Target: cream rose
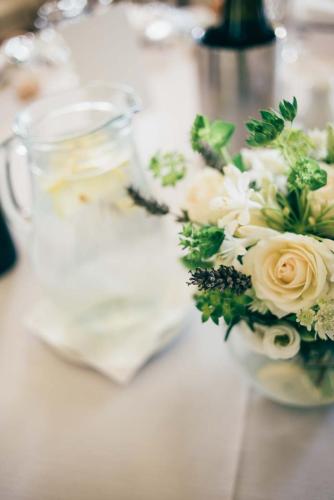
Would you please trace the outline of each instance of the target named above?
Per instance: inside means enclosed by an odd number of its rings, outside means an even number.
[[[289,359],[295,356],[298,352],[300,348],[300,337],[296,329],[286,323],[281,323],[265,328],[263,339],[263,353],[272,359]]]
[[[334,275],[334,255],[325,244],[311,237],[289,233],[285,233],[259,242],[248,251],[244,258],[243,272],[251,276],[254,290],[257,297],[264,302],[272,313],[279,317],[311,307],[323,295],[333,287]]]
[[[204,168],[195,178],[189,187],[186,195],[185,208],[188,212],[191,220],[203,224],[216,223],[219,217],[220,211],[213,209],[210,202],[219,195],[222,189],[224,182],[224,176],[217,171],[211,168]]]
[[[272,359],[289,359],[295,356],[298,352],[300,348],[300,337],[298,332],[292,325],[283,322],[270,326],[255,324],[253,332],[245,322],[240,322],[240,330],[243,336],[243,339],[249,349],[255,352],[269,357]]]

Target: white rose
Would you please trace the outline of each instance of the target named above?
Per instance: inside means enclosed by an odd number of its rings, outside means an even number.
[[[298,352],[300,348],[300,337],[296,329],[288,324],[282,323],[268,327],[264,330],[263,343],[263,353],[272,359],[289,359],[295,356]]]
[[[334,165],[328,165],[321,162],[321,168],[327,171],[327,184],[321,188],[316,190],[309,193],[309,199],[311,206],[312,213],[315,215],[319,214],[322,208],[325,208],[331,205],[334,207]],[[333,217],[334,213],[334,208],[325,216],[329,216]]]
[[[257,297],[265,302],[270,311],[278,317],[282,317],[287,314],[297,312],[301,309],[306,309],[314,305],[320,297],[329,291],[334,280],[334,255],[325,244],[311,237],[289,233],[285,233],[259,242],[248,251],[244,258],[243,272],[251,276],[254,290]]]
[[[185,203],[185,208],[188,212],[191,220],[202,224],[215,223],[217,222],[219,216],[219,212],[211,207],[211,201],[220,194],[224,181],[223,175],[211,168],[205,168],[197,175],[189,187],[187,191]]]

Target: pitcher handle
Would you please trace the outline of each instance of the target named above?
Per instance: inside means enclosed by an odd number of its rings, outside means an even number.
[[[4,169],[3,173],[4,187],[1,194],[2,198],[5,202],[3,203],[4,209],[10,219],[14,218],[17,219],[26,226],[31,219],[31,215],[23,206],[19,201],[13,181],[12,168],[13,162],[12,160],[14,156],[18,158],[18,148],[25,147],[21,141],[13,136],[2,142],[0,146],[3,151],[4,159]],[[27,154],[25,151],[25,158]]]

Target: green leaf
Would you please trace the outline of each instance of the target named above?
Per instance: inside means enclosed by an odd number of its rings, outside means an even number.
[[[187,255],[183,257],[182,262],[190,269],[203,268],[212,267],[212,263],[209,259],[219,252],[222,243],[224,239],[224,230],[215,226],[205,226],[197,227],[191,223],[187,223],[183,225],[180,235],[180,246],[185,250],[187,250]]]
[[[231,123],[222,121],[223,120],[218,120],[211,123],[211,129],[208,138],[208,142],[216,149],[220,149],[226,146],[230,140],[235,130],[235,125]]]
[[[227,341],[229,337],[231,332],[234,327],[241,319],[242,318],[235,317],[233,321],[229,323],[225,333],[224,340]]]
[[[239,154],[234,155],[232,159],[234,165],[242,172],[246,171],[247,169],[247,168],[243,160],[241,153],[237,153]]]
[[[288,179],[288,187],[290,191],[296,189],[301,191],[307,188],[313,191],[319,189],[327,184],[327,171],[321,168],[316,160],[309,158],[304,158],[299,160],[298,160],[291,170]]]
[[[296,98],[293,98],[292,102],[285,100],[281,101],[279,105],[280,116],[273,110],[269,109],[261,110],[260,113],[262,120],[252,119],[246,123],[246,127],[250,133],[250,134],[247,140],[247,144],[254,147],[259,147],[268,146],[278,139],[284,130],[285,125],[284,121],[293,121],[297,112],[297,102]]]
[[[230,159],[226,147],[234,131],[235,126],[227,122],[217,121],[212,123],[205,117],[201,115],[197,115],[193,124],[191,131],[191,143],[193,150],[199,153],[202,157],[206,165],[223,173],[224,168]]]
[[[249,131],[250,135],[246,141],[249,145],[257,147],[266,146],[273,142],[280,134],[284,128],[284,120],[277,115],[274,111],[270,110],[261,110],[260,113],[262,120],[251,119],[250,121],[246,122],[246,127]]]
[[[309,332],[306,328],[301,326],[302,325],[298,325],[298,330],[302,341],[307,342],[314,342],[316,338],[315,333],[316,332]]]
[[[284,120],[281,119],[274,111],[270,110],[262,110],[261,109],[260,114],[264,122],[270,124],[277,130],[280,132],[283,130],[284,126]]]
[[[220,318],[224,318],[225,322],[228,324],[230,329],[244,317],[247,317],[248,313],[248,306],[252,299],[246,295],[234,295],[233,292],[229,291],[222,292],[217,290],[212,290],[199,293],[194,296],[196,307],[202,312],[202,321],[206,321],[210,318],[215,324],[219,324]]]
[[[269,207],[264,207],[261,211],[269,227],[279,231],[283,231],[284,229],[284,224],[285,220],[283,211],[281,209],[277,209]]]
[[[201,115],[197,115],[193,124],[191,132],[191,143],[194,151],[201,152],[203,145],[209,146],[217,152],[220,152],[229,142],[235,130],[235,126],[231,123],[218,120],[212,122],[206,117]]]
[[[186,173],[186,161],[185,156],[177,152],[169,152],[163,153],[157,152],[151,159],[149,164],[149,168],[155,178],[160,178],[162,186],[175,186],[179,181],[183,179]]]
[[[327,136],[327,151],[326,162],[330,164],[334,162],[334,125],[332,124],[328,124],[326,128]]]
[[[209,268],[213,267],[213,263],[209,261],[205,261],[200,258],[200,254],[195,252],[191,252],[191,253],[182,257],[181,258],[181,263],[189,270],[194,270],[200,268]]]
[[[294,97],[291,103],[289,101],[285,100],[281,101],[279,104],[279,109],[282,116],[285,121],[293,122],[296,116],[298,107],[296,98]]]
[[[194,151],[201,153],[203,147],[208,147],[213,149],[216,153],[220,153],[222,149],[226,147],[230,140],[235,130],[235,126],[233,123],[225,122],[222,120],[217,120],[212,122],[206,117],[201,115],[197,115],[193,124],[191,131],[191,144]]]

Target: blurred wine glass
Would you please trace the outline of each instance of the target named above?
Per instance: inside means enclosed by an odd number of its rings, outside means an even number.
[[[288,0],[265,0],[265,4],[267,11],[268,15],[275,27],[278,26],[284,26],[286,23],[288,15]]]
[[[43,29],[51,25],[55,25],[60,23],[66,20],[72,19],[81,15],[85,12],[88,6],[88,0],[52,0],[45,3],[38,9],[37,13],[37,17],[35,21],[35,27],[38,29]]]

